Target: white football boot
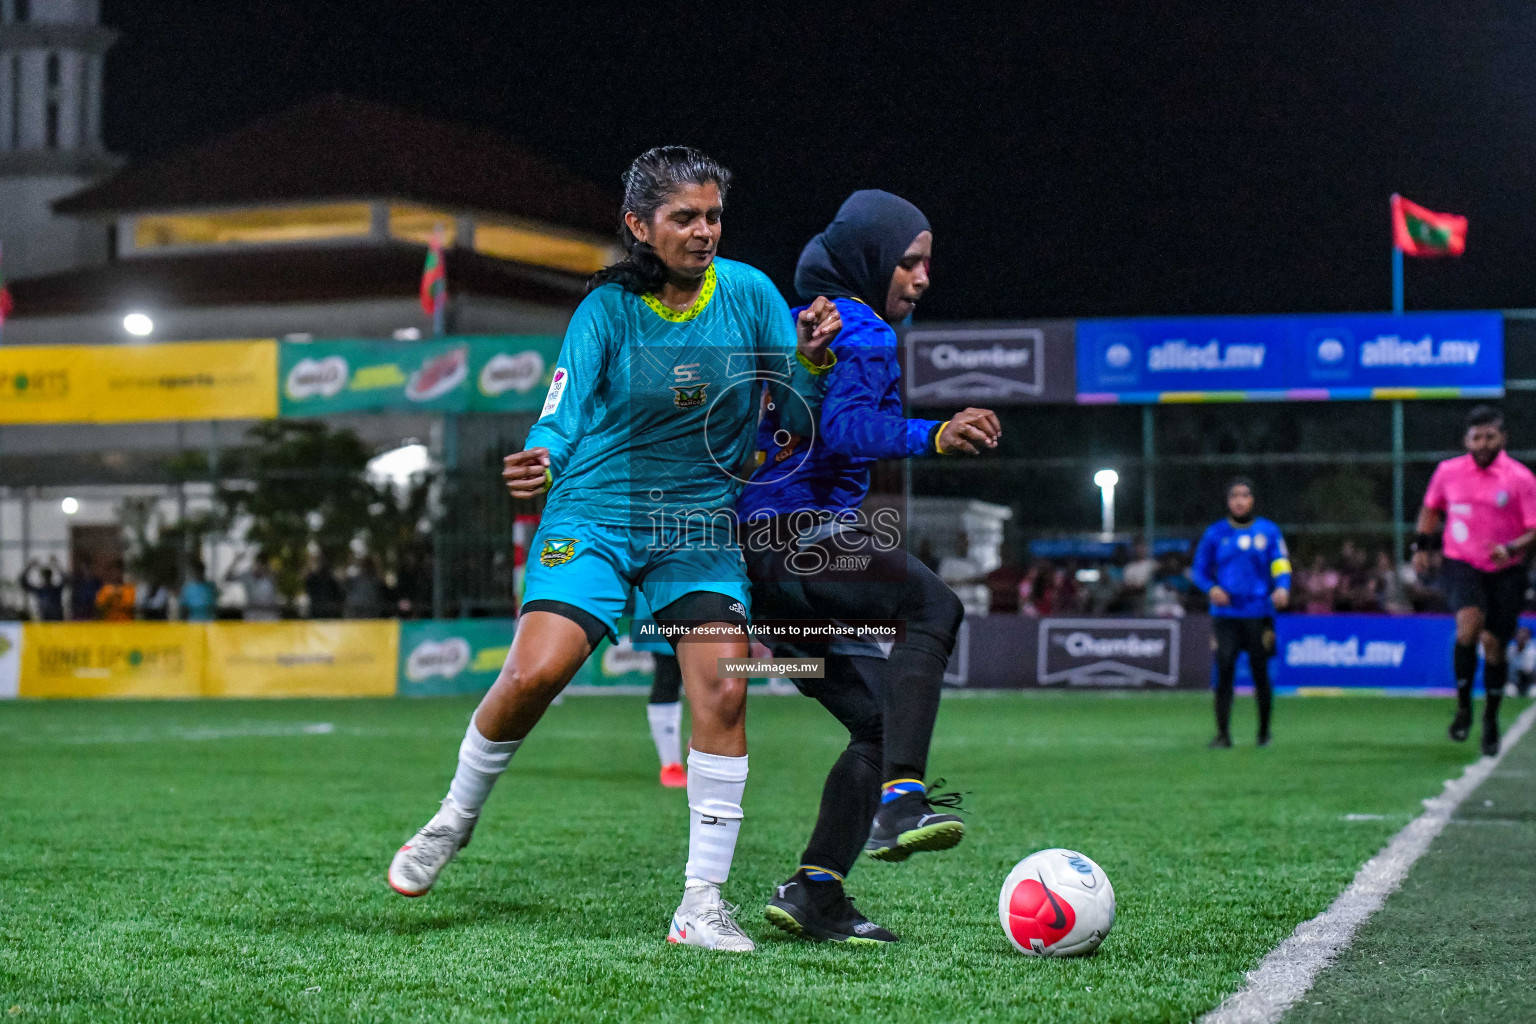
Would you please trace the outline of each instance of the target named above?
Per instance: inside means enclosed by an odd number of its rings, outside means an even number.
[[[429,891],[445,867],[470,840],[478,817],[464,816],[449,799],[445,799],[439,810],[428,823],[397,851],[388,870],[388,884],[397,892],[406,897],[421,897]]]
[[[756,946],[733,918],[740,908],[723,900],[718,885],[686,887],[682,903],[674,914],[667,938],[668,943],[691,945],[709,949],[739,952],[753,952]]]

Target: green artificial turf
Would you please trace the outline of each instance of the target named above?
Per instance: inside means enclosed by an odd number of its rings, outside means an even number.
[[[1286,1018],[1286,1024],[1456,1021],[1460,1024],[1509,1024],[1536,1020],[1536,744],[1527,739],[1506,754],[1497,771],[1463,803],[1426,855],[1413,867],[1403,886],[1361,930],[1351,947],[1321,974],[1312,992]]]
[[[905,937],[897,948],[854,949],[785,939],[761,917],[771,886],[792,871],[814,815],[823,774],[843,744],[829,715],[805,698],[754,697],[749,714],[752,764],[741,843],[728,891],[761,950],[748,958],[666,945],[663,935],[680,894],[686,838],[682,793],[659,788],[641,697],[581,697],[552,709],[493,794],[472,844],[428,897],[407,901],[385,887],[384,871],[395,848],[430,816],[446,787],[471,700],[136,703],[0,702],[0,1015],[6,1020],[607,1020],[1186,1021],[1215,1005],[1270,948],[1329,903],[1358,869],[1476,750],[1444,742],[1445,701],[1368,698],[1280,701],[1272,748],[1251,746],[1252,701],[1239,702],[1238,749],[1210,752],[1207,696],[1051,694],[946,700],[930,769],[967,793],[968,839],[950,853],[921,855],[902,865],[862,863],[849,881],[864,910]],[[996,916],[998,886],[1013,863],[1038,848],[1076,847],[1103,864],[1120,898],[1115,930],[1094,958],[1051,961],[1017,955],[1005,941]]]

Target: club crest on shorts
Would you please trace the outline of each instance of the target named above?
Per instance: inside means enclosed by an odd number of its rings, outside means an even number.
[[[673,386],[674,396],[674,405],[680,409],[690,409],[705,406],[707,399],[706,394],[708,382],[689,387]]]
[[[577,539],[569,538],[552,538],[545,541],[539,556],[540,563],[547,567],[552,567],[567,563],[574,557]]]

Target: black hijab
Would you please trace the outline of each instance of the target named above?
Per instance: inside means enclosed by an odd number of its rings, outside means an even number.
[[[923,214],[912,203],[882,190],[861,190],[853,193],[842,205],[831,225],[807,244],[799,259],[795,276],[795,290],[807,302],[819,296],[856,298],[866,303],[883,319],[892,276],[906,251],[916,237],[931,227]]]

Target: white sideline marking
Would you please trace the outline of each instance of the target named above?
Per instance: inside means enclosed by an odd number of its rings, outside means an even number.
[[[1397,833],[1382,851],[1362,866],[1351,883],[1322,914],[1301,924],[1247,976],[1247,985],[1199,1020],[1201,1024],[1274,1024],[1309,991],[1317,975],[1351,942],[1358,929],[1400,885],[1410,869],[1444,828],[1461,802],[1491,775],[1503,757],[1536,722],[1536,705],[1526,708],[1504,736],[1499,756],[1472,762],[1459,778],[1448,780],[1441,795],[1424,801],[1426,810]]]
[[[167,727],[78,735],[32,737],[22,742],[38,742],[43,744],[84,745],[188,741],[195,742],[254,737],[279,737],[332,734],[337,731],[335,723],[323,722],[299,723],[271,723],[250,722],[224,726]]]

